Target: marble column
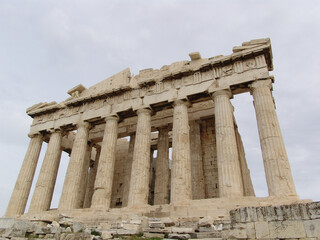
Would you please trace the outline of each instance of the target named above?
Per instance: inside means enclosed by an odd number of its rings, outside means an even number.
[[[106,118],[106,122],[100,156],[98,170],[94,188],[94,192],[93,194],[91,208],[100,208],[109,209],[111,201],[112,189],[114,173],[115,160],[117,139],[118,137],[118,116],[110,116]]]
[[[30,135],[30,140],[28,148],[21,168],[11,197],[4,217],[13,217],[17,215],[21,215],[24,213],[27,202],[30,192],[31,186],[33,181],[34,175],[38,161],[43,139],[41,134],[34,135]]]
[[[87,150],[90,125],[88,122],[80,122],[77,126],[77,131],[73,145],[72,149],[69,163],[64,183],[58,209],[61,210],[69,210],[73,209],[80,208],[79,203],[80,203],[79,198],[80,198],[82,177],[83,169],[86,163],[85,159]]]
[[[260,80],[251,84],[251,93],[253,96],[260,140],[268,188],[270,196],[291,195],[295,196],[297,195],[291,172],[289,163],[284,143],[275,108],[271,91],[272,84],[271,80]]]
[[[87,147],[87,153],[86,151],[85,162],[82,171],[82,177],[80,185],[81,186],[80,191],[79,206],[80,208],[84,208],[84,204],[87,187],[88,181],[89,169],[91,158],[92,147],[92,143],[89,143]]]
[[[98,168],[100,155],[101,149],[101,147],[95,147],[96,151],[95,159],[90,167],[88,178],[87,188],[85,197],[84,204],[83,208],[90,208],[92,200],[92,198],[94,190],[94,186]]]
[[[130,182],[132,166],[133,155],[134,149],[135,137],[135,133],[130,135],[129,149],[128,151],[126,168],[125,169],[126,172],[124,180],[123,196],[122,201],[122,206],[124,207],[128,206],[128,198],[129,194]]]
[[[40,212],[49,210],[52,198],[57,175],[61,157],[62,151],[61,146],[62,138],[62,134],[61,130],[54,130],[51,134],[50,138],[44,159],[42,165],[37,182],[32,199],[30,204],[29,213]]]
[[[129,193],[128,202],[128,207],[136,207],[146,205],[148,204],[149,185],[150,153],[151,131],[151,110],[146,108],[137,110],[138,118],[133,157],[131,176]]]
[[[149,178],[149,186],[148,203],[150,205],[154,205],[154,194],[155,176],[155,172],[156,158],[153,157],[154,153],[155,150],[151,148],[150,151],[150,161]]]
[[[155,171],[155,176],[154,199],[154,205],[164,204],[168,204],[169,202],[169,181],[170,177],[169,160],[169,135],[168,137],[169,130],[168,126],[158,128],[159,132],[158,137],[157,151],[157,155]]]
[[[232,197],[243,196],[243,190],[241,174],[239,162],[237,145],[234,126],[233,115],[233,106],[231,105],[230,98],[232,95],[230,91],[226,90],[221,90],[213,93],[215,108],[215,119],[216,135],[217,155],[217,159],[219,182],[219,193],[220,197]]]
[[[181,202],[192,199],[191,173],[190,150],[189,124],[187,106],[187,101],[179,100],[174,102],[173,127],[172,154],[173,159],[172,159],[171,182],[171,203]]]
[[[190,134],[192,137],[190,138],[191,166],[192,188],[192,199],[204,199],[205,197],[205,189],[204,174],[203,167],[202,150],[201,143],[200,122],[198,121],[191,121],[190,124]]]
[[[238,149],[239,159],[240,166],[242,179],[243,185],[243,190],[244,196],[255,196],[255,194],[251,178],[250,173],[250,171],[248,167],[245,155],[245,153],[243,143],[240,134],[239,134],[237,125],[235,123],[235,129],[237,145]]]

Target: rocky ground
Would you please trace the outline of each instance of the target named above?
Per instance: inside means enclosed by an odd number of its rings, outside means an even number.
[[[320,202],[312,202],[314,203],[285,205],[281,206],[253,207],[246,207],[230,211],[230,220],[215,220],[209,216],[202,218],[153,218],[142,216],[135,216],[128,219],[121,219],[110,222],[99,222],[95,224],[86,225],[80,222],[77,222],[65,215],[59,215],[56,221],[34,221],[5,218],[0,218],[0,240],[9,239],[15,240],[30,239],[46,239],[73,240],[82,239],[86,240],[125,239],[131,240],[146,239],[189,239],[193,238],[200,239],[307,239],[311,240],[320,239]]]

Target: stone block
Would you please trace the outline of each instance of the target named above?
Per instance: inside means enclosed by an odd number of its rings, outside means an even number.
[[[222,237],[222,236],[221,232],[198,232],[200,233],[195,233],[195,235],[197,239],[201,238],[205,239],[212,238],[217,238]]]
[[[103,240],[107,239],[111,239],[113,237],[111,233],[108,231],[102,231],[101,233],[101,237]]]
[[[74,233],[83,232],[83,231],[85,228],[82,224],[78,222],[74,222],[73,225],[73,231]]]
[[[230,229],[228,234],[228,238],[244,239],[247,239],[247,234],[246,229],[242,229],[234,228],[232,229]]]
[[[134,235],[139,233],[139,231],[135,230],[120,229],[117,229],[116,232],[117,235]]]
[[[284,216],[283,211],[281,207],[282,206],[276,206],[275,209],[276,216],[278,221],[280,221],[284,220]]]
[[[281,207],[281,208],[283,212],[283,219],[286,220],[292,220],[293,218],[290,205],[284,205],[282,206]]]
[[[175,226],[175,224],[173,220],[167,217],[165,218],[161,218],[161,222],[167,227]]]
[[[246,225],[247,235],[249,239],[251,239],[256,238],[255,225],[255,223],[253,222],[248,223]]]
[[[256,238],[258,239],[262,239],[269,238],[269,231],[268,222],[255,222],[254,225],[255,230],[256,234]]]
[[[141,231],[141,226],[139,225],[127,223],[126,223],[122,225],[123,229],[128,230]]]
[[[288,221],[276,221],[270,222],[268,223],[269,231],[270,238],[302,238],[306,237],[306,232],[302,221],[286,220]]]
[[[269,221],[273,221],[277,220],[277,216],[275,212],[275,208],[272,206],[267,206],[266,209],[266,220]]]
[[[247,218],[247,211],[246,210],[248,209],[244,208],[240,208],[239,210],[240,216],[240,222],[242,223],[246,222]]]
[[[164,228],[165,226],[165,224],[161,222],[149,222],[149,227],[152,228]]]
[[[172,233],[167,236],[171,239],[189,239],[192,237],[188,234],[184,234]]]
[[[232,222],[240,222],[240,209],[234,209],[236,210],[231,210],[230,213],[230,218]]]
[[[307,206],[309,214],[311,219],[315,219],[320,218],[320,202],[311,202],[313,203],[308,203]]]
[[[34,231],[36,227],[32,222],[25,220],[18,220],[20,221],[15,221],[14,225],[13,223],[13,228],[16,229],[22,230],[26,232],[32,232]]]
[[[167,233],[171,232],[171,228],[166,228],[162,229],[158,228],[143,228],[142,230],[143,232],[158,233]]]
[[[4,228],[2,229],[8,228],[12,228],[14,224],[15,220],[12,218],[0,218],[0,228]]]
[[[163,239],[165,235],[166,234],[156,233],[145,233],[142,235],[146,238],[159,238]]]
[[[24,237],[26,233],[26,231],[21,229],[9,228],[8,228],[3,235],[5,237]]]
[[[256,209],[257,217],[257,221],[266,221],[266,207],[257,207]]]
[[[205,217],[200,219],[198,222],[199,227],[210,227],[211,225],[212,223],[213,225],[213,218],[211,216],[207,216]]]
[[[303,221],[303,222],[305,229],[307,237],[316,237],[320,238],[320,219],[315,219],[313,220],[309,220]]]
[[[54,227],[60,227],[60,224],[56,221],[54,221],[50,224]]]
[[[213,232],[214,231],[212,227],[211,226],[207,227],[208,226],[204,227],[199,227],[199,232]]]
[[[298,204],[300,212],[301,218],[301,219],[306,220],[310,219],[309,212],[308,214],[308,209],[306,204]]]
[[[246,210],[246,222],[253,222],[257,221],[257,216],[256,207],[247,207],[245,208]]]
[[[292,219],[295,220],[300,220],[301,218],[301,214],[300,209],[298,204],[292,204],[294,205],[290,205],[292,215]]]
[[[142,220],[138,219],[133,219],[129,221],[129,223],[139,225],[142,223]]]
[[[194,228],[187,228],[183,227],[185,228],[177,227],[172,227],[171,229],[172,233],[192,233],[194,232]]]

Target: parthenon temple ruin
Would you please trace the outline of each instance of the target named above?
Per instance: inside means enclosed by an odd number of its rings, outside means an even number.
[[[301,202],[296,192],[284,143],[275,108],[275,101],[272,95],[274,77],[268,74],[273,70],[272,53],[270,39],[255,39],[233,48],[233,54],[204,58],[197,52],[189,53],[190,60],[175,62],[157,69],[145,69],[134,75],[126,69],[88,88],[80,84],[67,91],[70,97],[62,102],[38,103],[27,109],[27,113],[33,120],[29,134],[30,142],[5,215],[7,217],[16,217],[23,216],[27,218],[64,214],[80,219],[84,222],[106,221],[112,217],[124,218],[133,214],[154,217],[200,217],[211,216],[216,219],[228,219],[230,210],[240,207],[288,204]],[[263,161],[269,197],[256,197],[246,160],[245,151],[234,115],[234,108],[230,100],[237,94],[250,94],[253,100],[263,159],[256,159],[256,161]],[[70,157],[62,191],[57,209],[50,209],[62,151],[67,152]],[[48,144],[38,178],[34,179],[41,148],[44,142]],[[33,180],[36,188],[31,196],[30,191]],[[30,207],[26,213],[26,206],[31,197]]]

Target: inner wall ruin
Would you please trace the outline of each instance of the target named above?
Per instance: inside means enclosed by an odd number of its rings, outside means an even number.
[[[38,103],[27,109],[27,114],[34,119],[29,132],[30,142],[5,215],[7,217],[21,217],[27,219],[38,219],[65,214],[88,224],[105,222],[119,218],[126,219],[133,215],[156,217],[164,216],[185,218],[210,216],[214,219],[225,220],[230,219],[229,211],[240,207],[253,206],[265,206],[309,202],[300,200],[296,192],[276,112],[272,89],[275,77],[268,75],[273,69],[270,39],[259,39],[245,42],[240,46],[234,47],[231,55],[202,58],[198,52],[190,53],[190,61],[181,61],[166,65],[159,69],[144,69],[134,76],[126,69],[87,89],[81,84],[68,91],[70,97],[62,102]],[[247,164],[243,145],[233,113],[234,109],[230,101],[237,94],[252,94],[257,122],[269,196],[262,198],[256,197]],[[70,159],[59,204],[58,209],[50,209],[50,207],[62,151],[69,153]],[[49,143],[47,148],[33,195],[29,196],[32,182],[43,142]],[[25,213],[26,203],[31,196],[30,209]],[[169,159],[169,148],[172,148],[172,159]]]

